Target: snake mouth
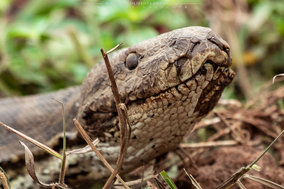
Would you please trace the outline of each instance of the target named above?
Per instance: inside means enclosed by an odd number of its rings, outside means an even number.
[[[187,103],[188,99],[191,99],[192,107],[196,107],[199,109],[200,115],[204,115],[208,113],[213,108],[220,97],[223,90],[234,79],[235,73],[230,69],[228,64],[223,66],[220,66],[210,59],[206,59],[201,65],[198,71],[193,75],[189,78],[183,81],[178,80],[178,84],[171,86],[164,90],[161,90],[157,93],[153,93],[156,90],[152,90],[152,93],[150,96],[142,98],[135,98],[135,100],[130,100],[124,102],[128,107],[129,112],[129,116],[134,116],[132,124],[135,124],[136,117],[140,117],[142,112],[146,109],[152,109],[154,110],[157,103],[164,107],[169,107],[177,101],[181,103]],[[103,113],[95,113],[93,111],[89,112],[85,112],[86,125],[93,125],[94,120],[98,120],[98,116],[102,116],[102,118],[108,117],[110,118],[117,115],[116,110],[109,114]],[[189,60],[187,57],[183,57],[179,59],[174,63],[170,65],[173,67],[170,70],[177,68],[176,70],[178,76],[180,74],[182,65],[181,62],[186,62]],[[195,110],[194,108],[191,108],[191,112]],[[212,103],[205,103],[209,101],[212,101]],[[196,106],[199,102],[200,107]],[[152,89],[156,89],[153,86]],[[114,101],[113,104],[114,107]]]
[[[236,74],[229,68],[230,64],[219,64],[219,65],[210,59],[208,59],[203,62],[197,72],[189,78],[183,81],[179,80],[178,84],[171,86],[165,90],[161,91],[157,94],[153,94],[147,98],[143,98],[127,103],[128,106],[133,105],[140,105],[152,101],[159,101],[166,98],[172,98],[178,101],[184,102],[188,97],[192,97],[194,95],[200,96],[200,98],[195,100],[195,106],[199,100],[202,104],[210,100],[214,101],[214,99],[219,99],[221,93],[226,86],[230,84]],[[177,76],[181,74],[182,61],[184,63],[190,59],[183,57],[176,61],[171,65],[169,73],[176,68]]]

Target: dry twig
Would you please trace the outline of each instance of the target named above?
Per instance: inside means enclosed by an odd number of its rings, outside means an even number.
[[[1,168],[0,171],[0,179],[2,183],[4,189],[9,189],[9,184],[8,183],[5,175],[4,172],[1,171]]]
[[[107,54],[113,51],[118,47],[122,44],[120,44],[115,47],[106,53],[105,53],[103,49],[101,49],[101,52],[103,56],[108,72],[111,84],[111,88],[113,93],[116,106],[119,120],[120,134],[120,151],[116,167],[106,183],[104,187],[104,188],[108,188],[110,187],[113,180],[118,173],[122,165],[125,154],[126,154],[127,148],[131,133],[131,128],[129,118],[127,113],[127,109],[125,105],[126,104],[121,103],[119,96],[118,90],[113,73],[111,67]]]
[[[180,144],[180,147],[183,148],[200,148],[207,147],[224,146],[228,146],[237,145],[238,143],[237,141],[233,140],[228,140],[226,141],[214,141],[204,142],[194,143]]]
[[[73,120],[75,125],[80,133],[88,144],[96,154],[99,158],[106,166],[112,173],[114,170],[111,166],[102,155],[92,142],[90,138],[78,121],[77,121],[75,117]],[[127,185],[117,173],[116,175],[117,179],[128,189],[130,189]]]

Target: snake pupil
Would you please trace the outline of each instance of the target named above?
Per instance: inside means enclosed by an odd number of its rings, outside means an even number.
[[[127,56],[126,61],[126,67],[130,70],[132,70],[136,68],[138,64],[138,58],[136,54],[137,53],[131,53]]]

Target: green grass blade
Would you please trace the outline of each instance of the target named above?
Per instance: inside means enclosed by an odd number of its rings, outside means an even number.
[[[258,160],[268,151],[271,147],[281,136],[284,132],[284,129],[274,140],[265,150],[260,156],[249,165],[245,168],[248,169],[249,169],[256,163],[257,163]]]
[[[60,184],[64,184],[65,170],[66,170],[65,165],[66,167],[66,130],[65,115],[65,111],[63,102],[60,101],[54,98],[51,98],[54,100],[58,102],[62,105],[62,109],[63,125],[63,136],[64,134],[63,139],[63,159],[61,163],[61,169],[59,178],[59,182]]]
[[[177,187],[176,186],[170,178],[165,171],[161,171],[163,172],[160,172],[160,174],[165,181],[171,188],[172,189],[177,189]]]

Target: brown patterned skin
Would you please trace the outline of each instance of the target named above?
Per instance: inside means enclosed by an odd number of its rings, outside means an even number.
[[[199,121],[211,111],[219,99],[223,90],[234,78],[234,72],[229,69],[231,58],[229,45],[209,28],[197,27],[188,27],[170,32],[145,41],[131,47],[120,50],[111,55],[110,60],[122,101],[127,105],[129,115],[132,126],[132,134],[126,157],[121,172],[127,172],[168,151],[174,150],[182,139],[185,134],[191,131],[195,123]],[[61,106],[48,99],[53,96],[64,101],[67,111],[68,128],[72,131],[72,118],[76,117],[92,138],[99,138],[101,151],[110,164],[115,165],[119,150],[119,138],[118,119],[107,73],[104,63],[100,62],[92,68],[86,77],[81,88],[71,88],[55,93],[14,100],[10,99],[0,101],[0,121],[13,127],[42,142],[46,142],[53,138],[61,129]],[[81,156],[71,156],[67,163],[67,182],[71,184],[77,181],[87,181],[104,178],[110,174],[92,152]],[[0,162],[10,161],[13,154],[17,157],[23,153],[13,135],[1,128],[0,141],[0,150],[6,152],[5,155],[0,154]],[[41,179],[48,182],[58,175],[59,162],[50,156],[43,160],[37,168]],[[28,177],[23,177],[25,181],[24,185],[19,181],[13,183],[15,187],[29,187]],[[138,64],[131,67],[126,63],[126,59],[133,59],[138,58]],[[63,93],[64,99],[60,98]]]

